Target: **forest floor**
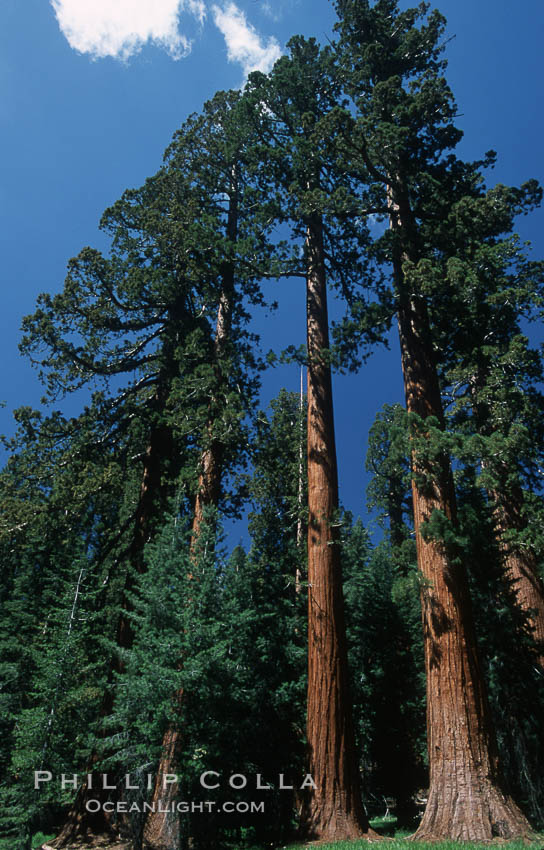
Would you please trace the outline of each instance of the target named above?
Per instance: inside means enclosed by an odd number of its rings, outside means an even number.
[[[411,842],[407,845],[406,838],[411,834],[408,830],[395,830],[396,818],[380,818],[371,821],[371,825],[383,835],[389,837],[384,850],[484,850],[488,845],[465,842],[446,841],[433,843],[417,842]],[[369,842],[357,840],[348,842],[339,842],[332,844],[294,844],[281,848],[281,850],[308,850],[313,847],[317,850],[369,850]],[[69,850],[130,850],[130,843],[101,838],[92,843],[87,840],[71,844]],[[503,850],[544,850],[544,835],[535,835],[535,841],[529,844],[523,840],[511,841],[497,840],[491,844]],[[33,850],[48,850],[48,840],[53,840],[53,836],[39,834],[34,837],[32,844]],[[0,842],[0,850],[4,850],[4,845]]]
[[[446,841],[434,843],[414,842],[407,843],[404,837],[394,838],[387,843],[387,850],[483,850],[491,845],[462,842]],[[349,842],[339,842],[332,844],[312,844],[308,845],[296,844],[282,848],[282,850],[308,850],[313,847],[319,850],[369,850],[369,842],[361,841],[353,841]],[[95,843],[84,842],[71,844],[69,850],[131,850],[128,843],[107,841]],[[500,845],[501,850],[528,850],[528,844],[522,841],[507,842],[498,840],[494,846]],[[544,844],[544,836],[540,836],[536,845],[532,843],[529,847],[535,847],[542,848]],[[48,850],[47,839],[45,843],[33,844],[33,848],[38,849]]]
[[[534,840],[530,842],[521,839],[510,841],[498,838],[489,844],[467,842],[443,841],[433,843],[405,841],[416,830],[396,829],[397,820],[393,815],[381,818],[370,819],[370,826],[383,837],[390,839],[383,845],[383,850],[483,850],[490,847],[500,848],[500,850],[544,850],[544,834],[535,834]],[[369,842],[362,840],[331,843],[297,844],[290,844],[281,850],[309,850],[313,847],[317,850],[369,850]]]
[[[439,841],[434,843],[420,842],[407,842],[405,837],[395,837],[386,843],[387,850],[484,850],[484,848],[500,848],[500,850],[541,850],[544,845],[544,836],[536,836],[535,841],[529,843],[523,840],[507,841],[501,839],[488,843],[480,843],[449,841]],[[317,850],[369,850],[369,842],[362,840],[331,843],[295,844],[282,848],[282,850],[309,850],[313,847]]]

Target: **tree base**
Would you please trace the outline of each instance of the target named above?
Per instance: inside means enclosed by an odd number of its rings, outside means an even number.
[[[394,839],[383,836],[371,829],[367,831],[356,835],[352,835],[348,838],[344,836],[342,837],[334,837],[324,836],[321,838],[307,841],[304,846],[311,847],[317,847],[343,841],[351,841],[355,840],[360,841],[376,842],[381,841],[390,841]]]
[[[161,793],[159,784],[156,786],[153,799],[154,804],[160,802],[162,807],[165,811],[154,811],[149,814],[144,827],[142,846],[143,850],[181,850],[180,825],[180,819],[177,812],[167,811],[176,800],[178,795],[177,783],[171,784]]]
[[[447,840],[478,842],[488,843],[495,840],[527,839],[534,835],[531,826],[515,802],[488,781],[479,789],[467,787],[463,795],[458,787],[455,794],[447,794],[448,789],[431,793],[421,822],[417,830],[408,840],[429,842]]]
[[[370,841],[383,840],[383,837],[373,830],[364,816],[360,820],[353,811],[349,813],[334,811],[328,814],[319,808],[314,813],[310,810],[304,818],[299,831],[299,837],[309,845],[315,845],[345,841],[365,840]]]
[[[50,847],[54,850],[65,850],[65,848],[88,847],[110,846],[119,842],[119,835],[105,822],[99,825],[91,826],[86,820],[78,823],[67,823],[57,837],[49,842]]]
[[[59,835],[49,843],[53,850],[59,850],[66,848],[77,847],[78,842],[87,842],[89,847],[101,846],[96,843],[102,841],[104,846],[108,846],[107,842],[111,844],[119,841],[119,835],[101,806],[97,812],[88,812],[87,807],[87,801],[91,799],[98,799],[102,805],[108,798],[104,790],[98,787],[94,790],[90,789],[85,781],[80,788]]]
[[[157,831],[145,831],[142,845],[143,850],[180,850],[181,846],[179,836],[179,823],[176,818],[176,822],[172,824],[157,825]]]

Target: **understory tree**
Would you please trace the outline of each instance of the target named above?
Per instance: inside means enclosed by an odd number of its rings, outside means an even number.
[[[406,411],[400,404],[386,405],[379,411],[369,432],[366,468],[372,477],[367,488],[367,506],[377,512],[378,522],[385,533],[384,538],[370,551],[363,576],[358,581],[358,595],[379,594],[377,603],[370,605],[352,605],[362,634],[370,632],[370,637],[357,642],[351,652],[361,652],[361,647],[372,646],[365,655],[369,671],[361,683],[367,702],[373,706],[372,720],[375,729],[370,736],[373,746],[368,755],[371,762],[369,790],[393,797],[396,803],[395,814],[399,822],[411,827],[417,814],[416,797],[428,784],[425,725],[425,676],[419,581],[413,526],[409,432]],[[387,620],[389,640],[384,644],[380,636],[382,618]],[[377,703],[376,688],[381,701]],[[360,664],[354,664],[356,670],[360,669]]]
[[[90,411],[68,421],[57,412],[46,418],[26,408],[17,411],[18,431],[8,445],[14,452],[2,474],[3,505],[0,538],[3,554],[3,588],[2,657],[4,741],[8,744],[3,763],[4,830],[20,842],[33,823],[53,823],[72,790],[62,794],[62,803],[53,793],[39,795],[33,790],[32,777],[34,769],[63,769],[88,761],[106,681],[103,658],[113,637],[112,624],[118,610],[109,580],[112,559],[124,546],[117,522],[125,502],[125,461],[122,450],[114,454],[110,441],[96,439],[102,433]]]

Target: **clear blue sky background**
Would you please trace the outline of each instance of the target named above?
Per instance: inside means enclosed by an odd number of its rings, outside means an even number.
[[[279,0],[273,6],[261,0],[238,0],[238,4],[187,1],[179,19],[179,31],[192,40],[191,51],[181,59],[171,55],[182,48],[170,30],[170,50],[149,41],[127,59],[95,56],[109,46],[97,41],[101,9],[118,8],[117,31],[136,29],[130,22],[143,20],[142,33],[177,3],[170,0],[56,0],[59,21],[49,0],[0,0],[0,239],[2,380],[0,394],[7,406],[1,413],[0,432],[12,431],[11,409],[23,404],[38,406],[41,390],[35,375],[17,351],[22,316],[33,311],[37,293],[61,289],[67,260],[85,245],[102,246],[97,226],[101,211],[117,199],[126,187],[138,186],[159,167],[163,151],[180,122],[219,89],[241,86],[247,64],[264,62],[294,34],[315,35],[321,42],[332,35],[333,7],[325,0]],[[523,0],[515,5],[505,0],[439,0],[438,6],[448,19],[449,34],[456,37],[448,44],[449,78],[459,105],[459,124],[466,134],[459,151],[466,157],[477,157],[492,147],[498,151],[499,161],[490,181],[517,184],[530,177],[543,178],[542,42],[544,35],[544,5],[541,0]],[[364,513],[364,457],[367,432],[381,404],[403,399],[398,352],[394,342],[390,352],[376,353],[360,375],[334,379],[341,499],[355,513]],[[304,302],[302,284],[281,285],[282,308],[272,320],[255,319],[265,348],[304,341]],[[272,371],[264,377],[263,405],[283,386],[297,390],[300,378],[295,366]],[[535,256],[543,256],[542,214],[520,221],[520,233],[533,241]]]

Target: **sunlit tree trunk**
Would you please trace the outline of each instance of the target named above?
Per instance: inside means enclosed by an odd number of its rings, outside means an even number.
[[[298,490],[297,497],[297,508],[298,512],[296,537],[297,551],[297,563],[295,573],[295,591],[298,595],[302,589],[302,583],[303,577],[301,563],[301,554],[303,549],[304,531],[303,509],[304,499],[304,438],[303,415],[304,404],[303,381],[303,368],[301,365],[300,382],[300,397],[299,412],[300,420],[299,427],[300,431],[299,438]]]
[[[337,841],[358,838],[369,834],[369,825],[362,806],[348,684],[348,674],[338,521],[338,488],[331,373],[325,354],[329,346],[326,284],[323,251],[322,221],[315,215],[309,224],[307,232],[308,268],[307,283],[308,413],[308,502],[309,510],[308,533],[308,668],[307,735],[311,774],[316,786],[306,802],[303,812],[303,830],[308,837],[319,840]]]
[[[412,450],[412,487],[418,566],[420,574],[427,691],[427,726],[430,784],[425,812],[414,838],[419,840],[440,839],[487,841],[495,837],[510,838],[530,833],[528,821],[504,789],[498,762],[497,748],[477,649],[466,569],[451,547],[425,532],[424,524],[439,513],[456,528],[456,501],[449,458],[444,454],[430,461],[424,457],[421,448]],[[409,260],[410,210],[402,196],[390,201],[391,225],[397,238],[394,261],[394,270],[399,301],[398,322],[407,411],[419,418],[415,428],[418,442],[429,438],[424,422],[432,416],[441,428],[445,423],[425,301],[415,293],[407,291],[402,264]]]

